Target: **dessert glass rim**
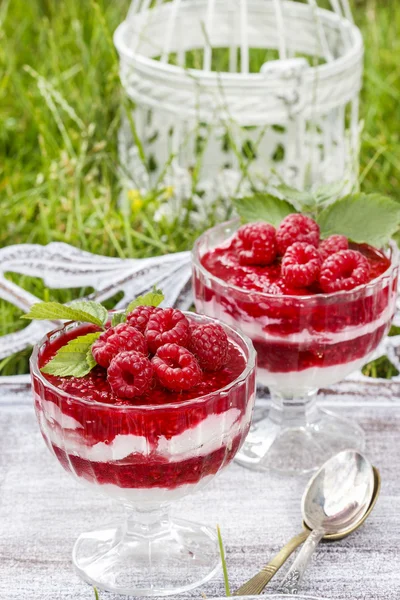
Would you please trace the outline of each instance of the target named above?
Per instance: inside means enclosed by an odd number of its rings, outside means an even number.
[[[252,342],[249,337],[242,332],[231,327],[223,322],[208,316],[188,311],[181,311],[186,315],[188,314],[201,320],[205,320],[212,323],[216,323],[231,331],[242,340],[248,351],[248,356],[245,356],[246,364],[244,369],[233,381],[221,388],[215,390],[204,395],[178,402],[168,402],[161,404],[148,404],[148,403],[129,405],[118,405],[90,400],[84,398],[65,391],[50,382],[42,373],[39,368],[38,359],[39,352],[44,343],[49,340],[50,336],[72,324],[80,325],[89,324],[81,321],[69,321],[64,323],[48,332],[34,345],[30,360],[30,369],[32,374],[39,379],[44,386],[54,392],[63,399],[81,403],[99,409],[126,411],[139,410],[153,411],[164,410],[169,408],[176,409],[205,402],[217,394],[226,394],[236,385],[246,380],[249,375],[256,367],[256,352]],[[109,314],[123,311],[109,310]],[[243,352],[243,348],[239,349]]]
[[[377,277],[365,284],[361,284],[350,290],[341,290],[334,292],[308,295],[280,294],[274,294],[258,290],[252,290],[241,287],[217,277],[205,268],[200,259],[199,247],[206,235],[213,231],[238,224],[240,224],[240,218],[236,217],[225,221],[205,230],[196,240],[193,246],[191,254],[193,264],[207,277],[219,284],[246,295],[253,295],[261,298],[279,300],[280,298],[308,302],[314,301],[329,300],[351,296],[355,293],[371,289],[378,283],[386,278],[390,278],[393,272],[399,265],[399,249],[395,241],[391,239],[387,246],[391,249],[390,265],[386,270]]]

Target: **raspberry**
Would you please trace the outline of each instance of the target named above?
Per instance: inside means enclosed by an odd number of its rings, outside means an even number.
[[[135,350],[142,354],[147,355],[147,345],[144,336],[138,330],[126,323],[122,323],[118,325],[110,328],[99,336],[92,346],[92,354],[97,363],[104,368],[108,368],[112,359],[121,351]]]
[[[185,347],[188,343],[190,338],[190,328],[189,321],[181,311],[170,308],[165,309],[160,309],[153,313],[150,317],[146,328],[145,335],[149,348],[152,353],[156,352],[158,348],[164,345],[174,343]]]
[[[296,242],[301,242],[309,244],[318,248],[320,231],[316,222],[307,216],[300,214],[291,214],[283,219],[278,228],[276,234],[278,249],[281,255],[284,255],[287,248]]]
[[[133,327],[134,327],[144,334],[150,317],[152,315],[159,309],[153,306],[140,306],[135,308],[132,312],[127,315],[127,323]]]
[[[133,351],[123,351],[113,358],[107,371],[107,376],[108,382],[113,392],[121,398],[131,398],[145,394],[150,389],[153,376],[153,368],[151,362],[143,354]]]
[[[313,245],[301,242],[296,242],[287,249],[282,260],[282,273],[284,280],[288,285],[296,288],[309,286],[318,279],[321,265],[321,259],[318,251]]]
[[[323,262],[320,274],[320,284],[323,291],[327,293],[336,292],[342,290],[351,290],[357,286],[365,283],[369,280],[370,270],[370,266],[367,259],[360,252],[352,250],[342,250],[330,256]]]
[[[207,324],[197,326],[192,332],[190,349],[196,357],[200,365],[204,370],[211,371],[216,371],[220,369],[226,364],[228,356],[228,338],[223,328],[218,324]]]
[[[321,242],[319,246],[319,252],[321,257],[323,261],[331,255],[341,250],[347,250],[349,245],[348,240],[345,236],[341,235],[331,235],[326,239]]]
[[[155,373],[161,385],[170,390],[177,391],[189,390],[200,382],[202,373],[198,363],[194,355],[187,349],[174,343],[168,343],[158,348],[156,355],[153,357],[152,362]]]
[[[261,266],[271,264],[274,260],[277,254],[275,228],[271,225],[262,222],[260,223],[246,224],[238,230],[237,235],[239,239],[238,250],[239,261],[241,265],[259,265]]]

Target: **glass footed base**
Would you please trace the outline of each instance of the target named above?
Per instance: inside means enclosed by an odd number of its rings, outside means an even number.
[[[297,474],[308,473],[316,470],[327,460],[335,454],[343,450],[351,448],[361,451],[365,448],[365,435],[361,427],[349,420],[343,419],[331,412],[314,407],[300,419],[298,412],[293,415],[294,410],[293,405],[289,411],[272,406],[267,418],[254,422],[241,449],[236,456],[235,461],[248,468],[261,471],[272,470],[287,474]]]
[[[136,596],[163,596],[172,595],[192,589],[211,579],[220,568],[220,557],[217,537],[213,530],[207,527],[182,520],[169,520],[161,525],[157,524],[153,531],[136,523],[132,526],[125,524],[111,525],[106,528],[82,534],[76,542],[73,551],[73,564],[78,575],[84,580],[100,589],[120,594]]]

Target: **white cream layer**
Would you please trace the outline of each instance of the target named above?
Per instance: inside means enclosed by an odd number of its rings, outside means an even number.
[[[81,477],[80,480],[84,486],[90,489],[96,493],[100,493],[120,502],[126,502],[134,504],[138,506],[168,504],[185,496],[204,488],[215,475],[208,475],[200,479],[197,483],[187,484],[183,484],[175,488],[164,488],[160,487],[144,488],[123,488],[113,484],[102,484],[92,483]]]
[[[240,431],[245,426],[246,418],[240,418],[240,410],[236,408],[231,408],[223,413],[210,415],[195,426],[169,438],[162,436],[158,439],[156,446],[150,446],[145,437],[131,434],[115,436],[111,443],[99,442],[92,445],[87,444],[81,424],[77,421],[61,412],[53,402],[38,400],[42,408],[39,417],[43,429],[50,442],[69,453],[94,462],[101,462],[120,461],[132,454],[156,455],[165,458],[170,462],[177,462],[195,457],[209,454],[223,446],[229,446],[232,440]]]
[[[259,367],[257,373],[258,382],[268,387],[274,388],[281,393],[285,395],[297,395],[311,390],[318,389],[329,386],[340,381],[346,377],[351,373],[360,369],[367,362],[368,356],[363,358],[342,364],[324,367],[313,367],[299,371],[287,372],[271,372],[265,369]]]

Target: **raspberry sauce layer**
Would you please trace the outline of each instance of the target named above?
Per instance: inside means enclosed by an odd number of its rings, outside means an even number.
[[[324,295],[316,282],[308,288],[289,288],[282,278],[280,258],[268,266],[240,265],[238,256],[236,236],[226,239],[228,228],[219,227],[199,239],[195,252],[198,263],[193,266],[193,281],[196,309],[204,314],[217,318],[232,326],[236,325],[252,339],[258,355],[258,378],[263,383],[288,393],[305,391],[334,383],[360,367],[381,341],[388,329],[394,313],[397,287],[397,269],[391,269],[391,261],[383,252],[365,244],[350,244],[350,248],[364,254],[370,266],[369,282],[350,291]]]
[[[105,492],[121,499],[121,490],[152,490],[149,500],[156,502],[160,491],[171,490],[186,485],[186,490],[213,475],[231,460],[248,432],[255,393],[255,373],[254,369],[245,377],[236,382],[247,366],[247,348],[230,339],[227,365],[218,372],[204,372],[201,382],[191,390],[179,393],[169,391],[155,384],[151,391],[142,397],[128,400],[117,397],[108,386],[105,368],[97,367],[82,379],[33,374],[36,412],[44,439],[65,469],[84,479],[87,483],[104,485]],[[41,347],[37,366],[42,367],[52,358],[58,349],[73,338],[97,330],[94,325],[74,326],[65,332],[57,332]]]
[[[229,284],[254,292],[261,292],[287,296],[292,295],[297,296],[304,295],[309,296],[323,293],[317,282],[310,288],[291,288],[284,282],[281,272],[281,260],[277,259],[272,265],[263,266],[247,265],[240,264],[237,247],[237,242],[234,237],[215,248],[206,252],[201,259],[202,266],[211,274]],[[370,272],[369,281],[376,279],[390,267],[390,261],[383,252],[366,244],[358,244],[350,243],[349,248],[357,251],[367,258],[370,266]]]

